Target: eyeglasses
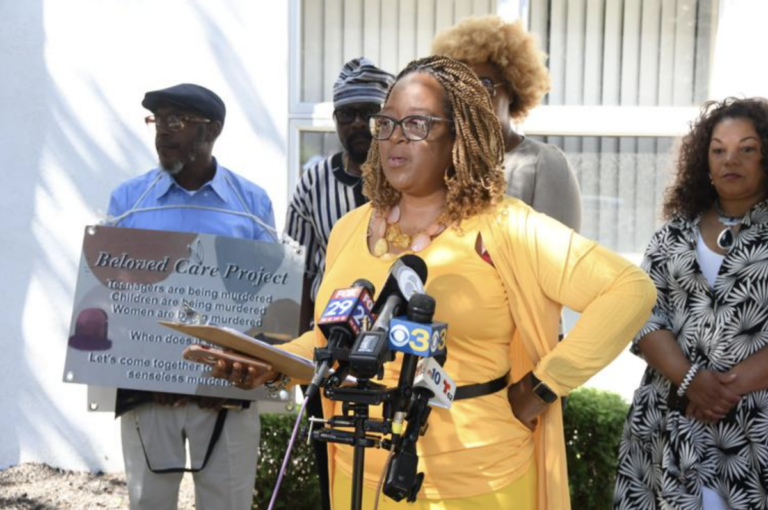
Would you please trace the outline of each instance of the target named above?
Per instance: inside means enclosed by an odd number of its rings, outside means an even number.
[[[411,141],[418,141],[426,139],[431,129],[433,122],[447,122],[452,123],[452,120],[438,117],[422,115],[413,115],[404,117],[401,121],[382,114],[370,115],[369,126],[373,138],[380,140],[388,140],[392,135],[399,124],[405,138]]]
[[[354,122],[358,117],[364,121],[368,121],[369,116],[379,113],[381,109],[381,107],[377,105],[372,105],[367,107],[361,107],[357,108],[351,107],[341,107],[334,110],[334,117],[337,123],[342,124],[349,124]]]
[[[505,80],[504,82],[494,83],[492,79],[485,77],[480,77],[480,81],[483,87],[487,91],[491,98],[495,97],[496,93],[496,89],[501,86],[506,85]]]
[[[203,118],[184,115],[170,115],[158,117],[151,115],[144,118],[147,126],[151,127],[154,125],[156,129],[160,129],[165,128],[171,131],[179,131],[184,129],[187,123],[210,123],[212,120]]]

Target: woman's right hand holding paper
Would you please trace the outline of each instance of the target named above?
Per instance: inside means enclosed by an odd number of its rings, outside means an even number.
[[[239,361],[235,362],[219,359],[213,367],[211,374],[214,377],[228,380],[235,386],[241,389],[253,389],[276,379],[280,375],[271,365],[255,358],[254,357],[252,362]]]

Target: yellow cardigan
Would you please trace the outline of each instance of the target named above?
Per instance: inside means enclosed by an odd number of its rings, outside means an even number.
[[[564,396],[583,383],[617,356],[645,322],[655,301],[655,288],[644,272],[623,258],[580,236],[556,221],[535,211],[517,199],[507,198],[492,211],[482,215],[476,223],[506,291],[511,314],[516,327],[509,351],[514,381],[535,367],[535,374],[559,395]],[[554,404],[542,416],[533,438],[538,482],[537,507],[543,510],[565,510],[570,509],[561,405]],[[333,229],[328,247],[326,271],[330,270],[339,254],[354,236],[365,235],[372,206],[365,205],[344,216]],[[325,340],[319,331],[305,334],[285,348],[311,359],[313,346],[325,344]],[[564,342],[558,343],[559,320],[562,304],[583,314]],[[333,403],[324,400],[324,412],[330,416],[333,411]],[[316,315],[322,313],[324,303],[316,307]]]

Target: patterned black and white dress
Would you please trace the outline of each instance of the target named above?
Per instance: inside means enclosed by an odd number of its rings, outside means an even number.
[[[619,450],[619,465],[614,501],[614,510],[701,510],[701,486],[718,491],[730,510],[766,510],[768,483],[768,390],[745,395],[734,409],[720,422],[712,426],[684,416],[683,403],[675,403],[675,390],[668,379],[649,366],[640,387],[635,393]],[[637,343],[644,335],[657,330],[671,330],[687,357],[707,369],[724,373],[768,344],[768,201],[755,206],[746,216],[734,247],[724,260],[712,290],[701,271],[695,254],[699,219],[689,221],[677,218],[654,234],[642,263],[657,287],[658,299],[651,317],[634,340],[633,351],[638,354]]]

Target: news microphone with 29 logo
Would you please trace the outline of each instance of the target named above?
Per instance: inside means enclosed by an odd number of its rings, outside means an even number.
[[[369,329],[374,319],[372,313],[373,299],[369,290],[364,287],[352,287],[344,289],[338,289],[334,291],[323,313],[318,322],[319,328],[325,332],[330,326],[344,324],[352,331],[353,335],[357,335],[362,331]]]

